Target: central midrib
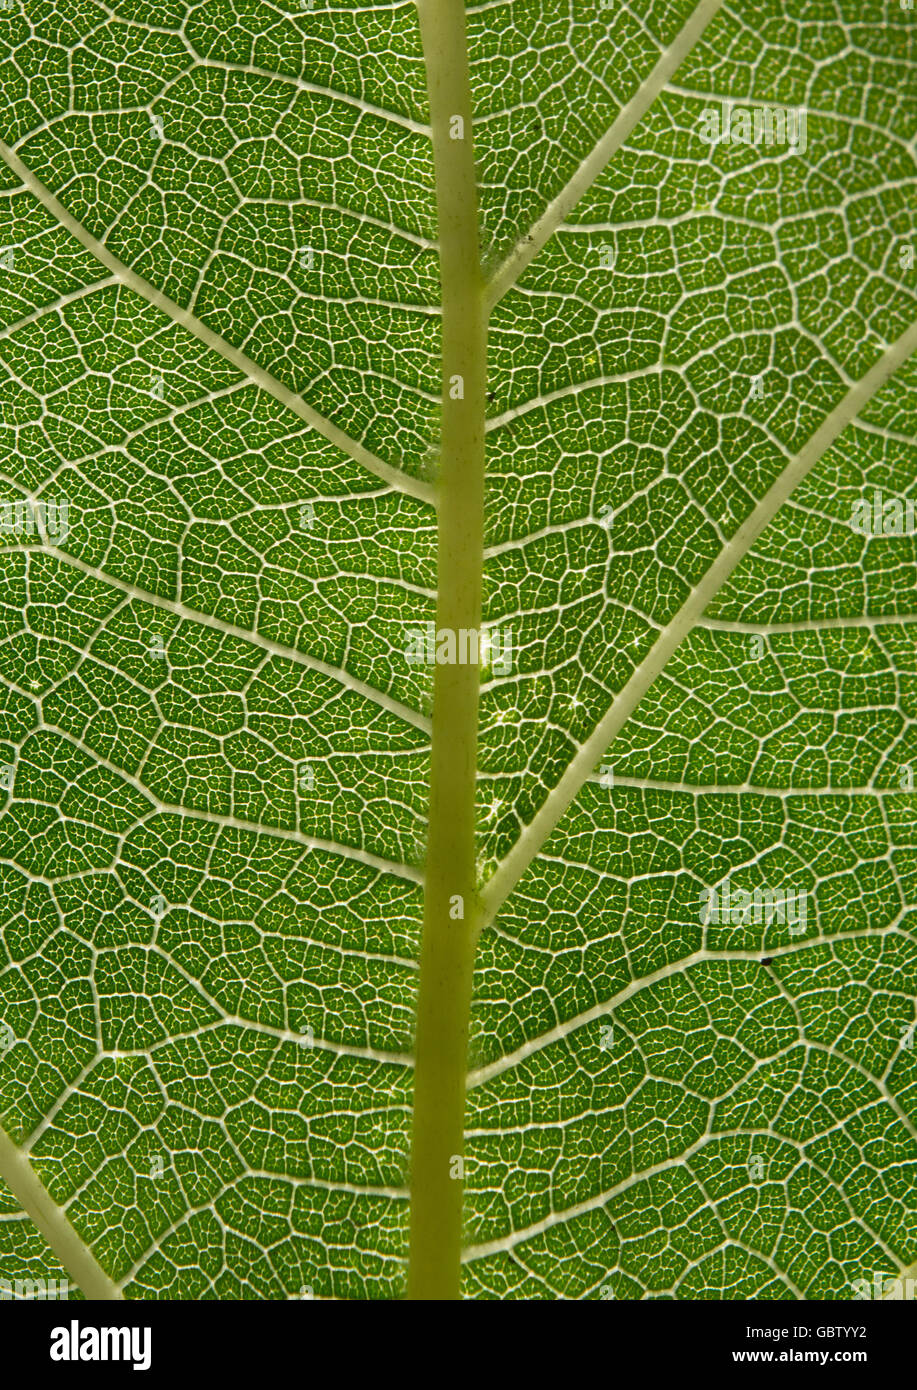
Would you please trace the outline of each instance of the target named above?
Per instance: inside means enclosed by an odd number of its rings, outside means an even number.
[[[411,1181],[411,1228],[407,1290],[409,1299],[460,1299],[463,1194],[462,1161],[467,1053],[474,947],[480,915],[476,889],[474,817],[480,672],[477,663],[435,665],[430,790],[424,908],[416,1034]],[[464,0],[419,0],[419,21],[426,65],[436,185],[442,300],[442,410],[439,499],[437,628],[455,632],[480,629],[483,552],[486,319],[478,240],[478,204],[474,160]]]

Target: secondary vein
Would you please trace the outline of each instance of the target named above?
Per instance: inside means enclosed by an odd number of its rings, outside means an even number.
[[[415,496],[431,505],[435,505],[435,493],[429,484],[413,478],[381,460],[310,406],[297,394],[242,352],[230,344],[196,317],[122,262],[81,224],[8,146],[0,140],[0,155],[12,171],[59,223],[124,284],[233,365],[244,375],[286,406],[324,437],[369,471],[383,479],[395,490]]]
[[[896,341],[858,382],[850,388],[744,521],[663,631],[588,739],[580,747],[561,778],[490,879],[481,895],[483,907],[482,927],[488,924],[548,839],[559,820],[673,654],[699,622],[706,608],[790,495],[855,416],[917,348],[917,322]]]

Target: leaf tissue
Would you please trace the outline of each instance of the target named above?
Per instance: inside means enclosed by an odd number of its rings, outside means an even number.
[[[370,0],[0,0],[0,702],[0,1283],[106,1299],[848,1299],[917,1271],[917,266],[917,11],[877,0],[632,0]]]

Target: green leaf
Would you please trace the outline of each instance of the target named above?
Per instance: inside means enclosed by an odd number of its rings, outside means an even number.
[[[917,844],[913,806],[917,753],[917,158],[913,141],[917,31],[906,9],[856,0],[733,7],[716,0],[375,4],[62,0],[14,0],[0,9],[0,281],[3,477],[0,486],[0,1281],[94,1298],[535,1298],[840,1299],[917,1265]]]

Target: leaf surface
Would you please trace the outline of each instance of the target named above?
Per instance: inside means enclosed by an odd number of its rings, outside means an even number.
[[[850,1298],[853,1281],[917,1261],[917,1119],[914,768],[917,764],[917,543],[913,532],[861,535],[850,521],[863,498],[916,499],[914,20],[894,7],[816,0],[794,18],[775,0],[746,9],[685,0],[610,8],[484,1],[465,13],[488,336],[483,623],[510,642],[482,668],[477,736],[477,868],[483,924],[476,952],[466,1124],[464,1293],[468,1298]],[[0,1276],[59,1278],[71,1252],[125,1298],[400,1298],[408,1257],[412,1088],[434,709],[434,668],[406,660],[408,631],[437,623],[439,464],[449,403],[437,207],[427,66],[415,4],[290,7],[247,1],[28,4],[0,12],[3,115],[0,178],[0,285],[4,520],[0,601],[2,922],[0,953],[0,1174]],[[701,140],[705,113],[737,108],[806,114],[806,149]],[[805,920],[701,921],[701,893],[721,885],[805,894]]]

